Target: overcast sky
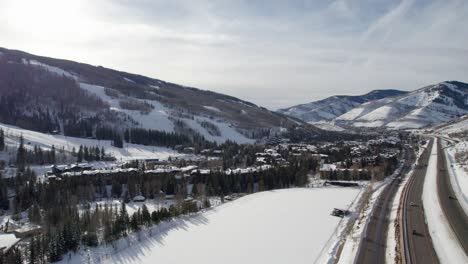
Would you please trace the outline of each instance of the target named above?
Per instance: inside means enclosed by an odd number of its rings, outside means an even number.
[[[468,82],[468,0],[336,0],[295,1],[175,0],[44,0],[38,1],[0,0],[0,46],[46,56],[64,58],[141,74],[181,84],[228,94],[274,109],[311,101],[337,94],[361,94],[373,89],[392,88],[410,90],[446,80],[458,80]]]

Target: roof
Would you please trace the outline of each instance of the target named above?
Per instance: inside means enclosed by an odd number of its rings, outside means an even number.
[[[16,244],[20,239],[18,238],[13,234],[9,234],[0,234],[0,249],[3,250],[7,250]]]
[[[335,164],[322,164],[320,168],[320,171],[335,171],[337,169]]]
[[[145,197],[141,195],[138,195],[133,198],[134,202],[135,200],[138,201],[145,200]]]

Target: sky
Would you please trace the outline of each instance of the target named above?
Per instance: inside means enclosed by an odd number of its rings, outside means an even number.
[[[40,0],[0,0],[0,46],[50,57],[63,58],[145,75],[167,81],[228,94],[274,110],[339,94],[359,95],[374,89],[394,89],[411,90],[447,80],[468,81],[468,0],[317,0],[313,1],[245,0],[98,0]]]

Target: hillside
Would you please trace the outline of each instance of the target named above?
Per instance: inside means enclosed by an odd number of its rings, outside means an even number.
[[[335,119],[335,122],[360,127],[385,127],[393,129],[400,129],[428,127],[438,125],[458,118],[468,113],[468,84],[454,81],[450,81],[424,87],[404,95],[372,101],[355,108]]]
[[[375,90],[360,96],[333,96],[322,100],[290,107],[285,109],[280,109],[278,112],[295,117],[307,122],[311,122],[330,121],[341,115],[362,104],[370,101],[405,94],[406,92],[391,89],[389,90]]]
[[[437,134],[447,135],[451,136],[468,138],[468,115],[463,116],[463,117],[436,127],[434,128],[434,132]]]
[[[78,137],[94,138],[100,135],[122,133],[127,128],[142,128],[187,135],[191,137],[200,137],[213,142],[235,141],[239,143],[252,143],[257,139],[296,125],[298,121],[293,121],[281,114],[273,112],[249,102],[230,96],[176,84],[143,76],[66,60],[38,56],[19,51],[0,48],[0,122],[45,133],[54,133]]]

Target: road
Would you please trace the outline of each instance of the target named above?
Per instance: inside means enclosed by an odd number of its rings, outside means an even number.
[[[405,257],[406,263],[439,263],[436,252],[433,247],[430,235],[426,224],[422,201],[422,196],[424,181],[426,174],[428,161],[430,156],[433,144],[433,140],[431,140],[428,146],[421,155],[419,162],[408,182],[404,193],[403,206],[403,213],[402,220]]]
[[[468,256],[468,218],[463,209],[457,200],[451,184],[449,174],[447,170],[446,164],[446,157],[444,154],[441,143],[441,140],[439,140],[438,148],[437,171],[438,169],[437,178],[437,184],[439,199],[442,209],[452,229],[456,235],[458,239],[460,244]]]
[[[365,235],[360,244],[355,262],[356,263],[385,263],[387,234],[390,214],[391,213],[392,201],[397,191],[401,181],[401,176],[409,172],[411,166],[414,162],[414,151],[411,149],[406,149],[405,154],[405,162],[399,176],[397,177],[389,184],[385,188],[379,196],[377,200],[367,227]]]

